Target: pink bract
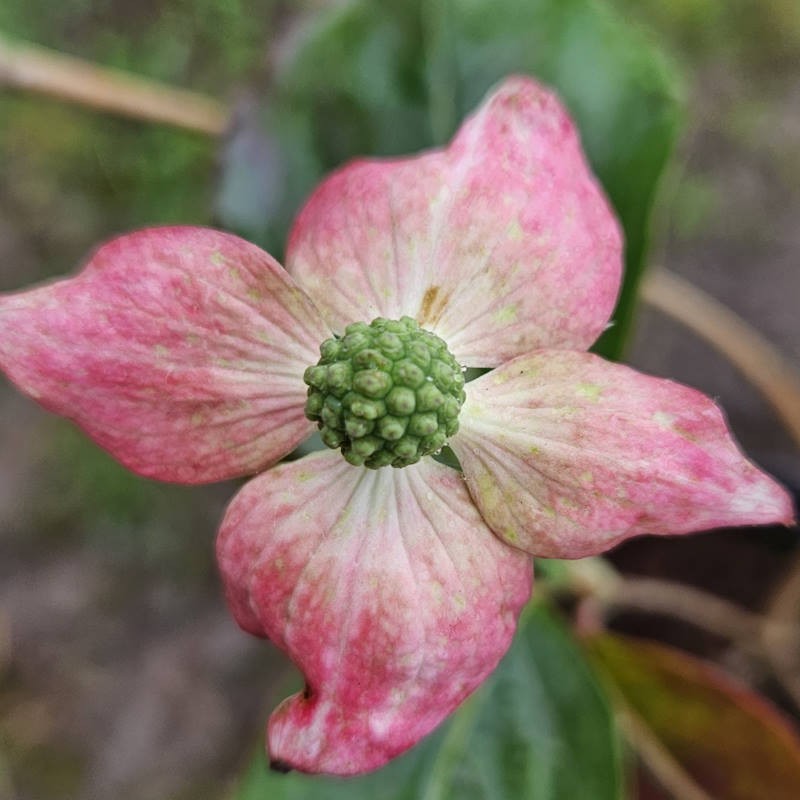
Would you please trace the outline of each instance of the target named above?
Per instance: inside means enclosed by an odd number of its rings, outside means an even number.
[[[449,147],[409,159],[355,161],[324,181],[302,209],[291,235],[285,271],[265,252],[229,234],[198,228],[154,228],[119,238],[98,250],[78,277],[0,299],[0,365],[19,387],[46,407],[71,419],[136,473],[164,480],[194,483],[265,471],[246,485],[229,506],[218,540],[218,558],[230,606],[241,627],[282,647],[304,672],[308,688],[282,703],[269,722],[269,751],[273,760],[300,770],[348,775],[374,769],[412,745],[444,719],[485,679],[505,652],[532,584],[530,554],[571,558],[594,554],[638,533],[680,533],[721,525],[790,522],[794,513],[785,490],[741,456],[715,404],[694,390],[637,373],[584,352],[607,324],[619,287],[622,245],[618,226],[582,154],[573,124],[555,96],[526,77],[507,79],[464,124]],[[273,467],[314,430],[304,415],[304,368],[316,362],[320,343],[350,323],[407,315],[444,339],[461,365],[497,368],[470,384],[453,445],[465,475],[428,459],[403,469],[353,467],[332,450]]]

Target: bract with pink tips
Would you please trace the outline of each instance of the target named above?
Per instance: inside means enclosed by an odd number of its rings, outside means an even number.
[[[78,424],[133,471],[164,480],[193,483],[261,472],[233,500],[219,533],[218,558],[229,604],[241,627],[283,648],[306,675],[307,689],[280,705],[269,722],[269,751],[276,763],[301,770],[347,775],[374,769],[411,746],[452,712],[491,672],[507,649],[533,580],[529,555],[577,557],[601,552],[629,536],[645,533],[683,533],[708,526],[791,521],[793,511],[786,492],[739,453],[714,403],[691,389],[640,375],[585,353],[607,323],[619,287],[622,245],[618,225],[584,159],[574,127],[557,97],[527,77],[505,80],[464,124],[448,147],[411,158],[354,162],[328,178],[311,196],[292,230],[285,272],[265,252],[229,234],[194,228],[152,229],[122,237],[101,248],[77,277],[0,299],[0,365],[22,391]],[[329,446],[349,456],[385,449],[388,467],[354,466],[333,449],[274,466],[314,430],[312,419],[331,430]],[[460,460],[464,475],[433,461],[446,405],[449,442]],[[496,368],[465,387],[458,366]],[[372,339],[357,326],[385,318]],[[317,394],[310,410],[306,382]]]

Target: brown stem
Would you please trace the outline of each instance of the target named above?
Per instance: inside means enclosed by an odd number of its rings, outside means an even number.
[[[771,668],[773,674],[800,709],[800,677],[796,671],[800,657],[800,625],[797,620],[797,609],[800,604],[800,560],[795,565],[765,614],[753,613],[715,595],[683,584],[657,579],[622,576],[604,559],[594,558],[567,563],[569,580],[566,586],[570,591],[592,601],[593,607],[586,614],[590,620],[623,610],[660,614],[681,620],[728,639],[736,646],[758,657]]]
[[[711,796],[704,791],[680,765],[664,746],[646,723],[636,714],[617,696],[614,700],[619,727],[630,747],[639,757],[643,765],[654,779],[676,800],[712,800]]]
[[[0,85],[43,94],[59,99],[133,118],[166,124],[214,136],[221,135],[228,127],[229,113],[225,106],[212,98],[131,75],[122,71],[104,67],[35,45],[24,43],[12,43],[0,37]]]
[[[789,615],[763,615],[746,610],[736,604],[705,591],[683,584],[661,579],[621,576],[605,561],[597,558],[570,563],[570,588],[579,594],[587,595],[600,604],[605,613],[626,610],[663,615],[678,619],[730,640],[749,651],[764,652],[767,642],[771,642],[774,649],[800,648],[800,625]],[[795,578],[800,584],[800,570]],[[793,586],[794,590],[800,591],[800,585]]]
[[[767,659],[781,685],[792,698],[796,706],[800,709],[800,644],[797,640],[787,642],[776,626],[782,623],[785,626],[798,623],[798,615],[800,611],[800,558],[796,558],[787,576],[779,586],[765,610],[767,618],[773,623],[763,631],[763,644]]]
[[[746,610],[713,594],[683,584],[660,579],[623,576],[603,558],[589,558],[565,563],[568,576],[567,588],[577,595],[591,598],[600,605],[605,613],[623,610],[629,610],[662,614],[679,619],[735,641],[750,641],[758,639],[765,624],[770,624],[766,618]],[[776,623],[778,628],[787,629],[787,624]]]
[[[663,614],[677,618],[726,638],[747,643],[757,640],[765,623],[765,619],[713,594],[682,584],[658,579],[626,577],[619,582],[616,591],[606,604],[607,608],[618,609],[629,609],[650,613]]]

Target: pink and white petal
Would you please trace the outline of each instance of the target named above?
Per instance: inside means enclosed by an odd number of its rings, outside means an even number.
[[[287,268],[317,303],[331,327],[339,332],[349,322],[407,314],[445,339],[459,362],[471,366],[494,366],[537,347],[587,348],[604,328],[615,303],[621,272],[621,238],[617,223],[583,156],[575,128],[557,97],[527,77],[508,78],[464,124],[448,148],[408,159],[353,162],[323,182],[298,216],[288,247]]]
[[[270,757],[276,762],[302,771],[349,775],[375,769],[414,744],[441,722],[489,675],[510,644],[519,611],[529,596],[532,579],[530,557],[495,538],[478,513],[458,473],[429,460],[408,468],[371,470],[349,466],[336,451],[326,451],[278,466],[249,482],[234,500],[224,520],[218,542],[218,557],[230,606],[243,629],[268,637],[287,652],[307,677],[306,691],[286,699],[272,715],[268,731]]]
[[[21,389],[50,410],[70,418],[127,466],[143,476],[185,483],[212,481],[254,472],[283,457],[314,428],[303,414],[306,389],[302,379],[304,368],[318,359],[317,346],[330,333],[310,300],[266,252],[232,235],[201,228],[146,229],[114,240],[99,249],[78,276],[26,292],[0,297],[0,366]]]
[[[792,501],[782,487],[744,458],[730,435],[720,408],[700,392],[670,381],[648,376],[590,354],[566,351],[538,351],[516,359],[467,385],[467,399],[461,413],[459,433],[450,442],[462,465],[469,490],[487,522],[502,539],[537,556],[575,558],[601,553],[630,536],[641,534],[678,534],[721,526],[792,522]]]

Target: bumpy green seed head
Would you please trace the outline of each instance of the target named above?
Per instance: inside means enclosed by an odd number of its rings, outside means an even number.
[[[328,447],[340,449],[348,463],[375,468],[384,466],[405,467],[439,450],[458,429],[458,415],[465,398],[463,371],[440,338],[420,328],[414,319],[404,317],[397,321],[378,318],[369,323],[355,323],[348,326],[343,336],[329,339],[321,344],[319,363],[305,370],[304,379],[309,388],[305,411],[307,417],[318,423],[322,440]]]

